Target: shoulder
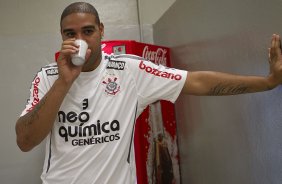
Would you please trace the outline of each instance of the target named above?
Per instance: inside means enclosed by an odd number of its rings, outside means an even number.
[[[108,63],[107,68],[110,69],[120,69],[122,70],[126,68],[132,68],[139,67],[140,63],[148,62],[150,63],[152,62],[148,61],[144,58],[136,55],[128,54],[122,54],[118,55],[108,55]]]
[[[34,78],[33,81],[43,81],[56,79],[58,76],[58,68],[56,63],[53,63],[46,65],[40,68],[40,70],[36,73]]]
[[[131,54],[122,54],[118,55],[113,55],[109,56],[113,59],[118,60],[127,60],[125,61],[134,60],[145,60],[145,58],[135,55]]]
[[[49,64],[41,68],[40,73],[41,71],[42,75],[50,76],[54,76],[58,75],[58,67],[56,63],[52,63],[50,64]]]

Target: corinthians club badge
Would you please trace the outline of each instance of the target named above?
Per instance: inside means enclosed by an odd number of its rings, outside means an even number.
[[[118,78],[114,76],[110,76],[112,77],[106,77],[105,80],[104,79],[102,83],[105,85],[105,93],[109,95],[114,96],[120,91],[120,85],[118,83]]]

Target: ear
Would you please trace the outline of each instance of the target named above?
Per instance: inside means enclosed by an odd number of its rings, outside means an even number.
[[[104,27],[103,23],[100,23],[99,28],[101,35],[102,39],[104,36]]]

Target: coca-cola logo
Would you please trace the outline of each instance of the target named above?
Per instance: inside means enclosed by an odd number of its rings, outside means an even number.
[[[167,56],[166,58],[167,49],[161,48],[159,48],[155,51],[149,50],[149,46],[145,46],[143,50],[143,52],[142,57],[153,62],[157,64],[161,64],[162,65],[167,66]]]

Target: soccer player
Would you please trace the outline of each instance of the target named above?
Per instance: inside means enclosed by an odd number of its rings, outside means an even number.
[[[160,65],[156,65],[139,57],[130,55],[106,55],[101,52],[101,42],[104,32],[104,27],[95,8],[87,3],[80,2],[71,4],[62,12],[60,24],[62,38],[63,42],[57,62],[43,67],[36,75],[31,86],[29,100],[16,124],[17,144],[22,151],[29,151],[46,139],[46,152],[43,172],[41,177],[44,184],[52,184],[56,183],[65,184],[92,184],[96,183],[119,184],[129,184],[136,183],[135,163],[132,144],[135,120],[146,106],[159,100],[175,101],[180,93],[195,95],[232,95],[270,90],[282,83],[282,61],[279,35],[273,34],[269,51],[269,59],[270,73],[267,77],[233,75],[224,73],[203,71],[192,72],[169,68]],[[81,66],[76,66],[71,63],[71,55],[77,53],[79,48],[75,43],[75,39],[81,39],[86,41],[88,45],[85,64]]]

